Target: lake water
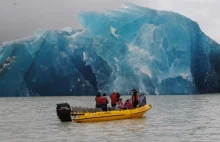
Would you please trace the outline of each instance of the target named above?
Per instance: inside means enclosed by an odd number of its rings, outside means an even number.
[[[194,96],[147,96],[147,102],[152,105],[152,109],[145,114],[143,118],[139,119],[124,120],[92,123],[76,123],[72,122],[62,123],[57,119],[56,112],[56,104],[58,103],[67,102],[73,106],[86,106],[91,107],[95,105],[94,101],[94,97],[40,97],[18,98],[0,98],[0,141],[19,142],[59,142],[63,141],[82,142],[86,141],[91,142],[101,141],[105,142],[116,141],[154,142],[220,142],[220,95],[196,95]],[[124,96],[123,100],[129,97]]]

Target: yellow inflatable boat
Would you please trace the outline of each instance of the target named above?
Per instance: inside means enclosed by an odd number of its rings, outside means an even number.
[[[79,122],[93,122],[106,121],[117,120],[126,119],[139,118],[143,116],[147,111],[151,109],[152,106],[149,104],[146,105],[138,108],[126,110],[115,110],[107,111],[89,112],[82,112],[72,111],[69,105],[70,104],[58,104],[57,107],[57,114],[59,118],[62,122],[72,121]]]

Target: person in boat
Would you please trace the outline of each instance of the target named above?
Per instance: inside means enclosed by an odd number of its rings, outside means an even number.
[[[130,109],[132,109],[132,104],[130,100],[131,99],[127,99],[124,104],[125,108]]]
[[[133,94],[132,97],[132,104],[133,108],[137,108],[138,103],[139,99],[139,95],[137,91],[134,89],[132,89]]]
[[[125,107],[122,101],[122,98],[119,98],[119,100],[116,104],[116,109],[125,109]]]
[[[107,105],[109,102],[106,96],[106,93],[103,93],[103,96],[101,98],[101,105],[102,111],[107,111]]]
[[[118,92],[114,91],[110,96],[111,102],[111,106],[114,107],[115,107],[117,102],[119,101],[120,95]]]
[[[147,103],[145,94],[142,93],[139,98],[139,107],[145,106]]]
[[[100,92],[97,92],[97,94],[95,98],[96,104],[96,108],[101,108],[101,99],[102,97]]]

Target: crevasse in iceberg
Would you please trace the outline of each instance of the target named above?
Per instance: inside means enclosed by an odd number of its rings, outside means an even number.
[[[0,75],[0,86],[1,96],[49,96],[54,95],[58,96],[67,95],[93,95],[98,91],[109,93],[116,90],[122,94],[128,94],[133,88],[151,95],[154,94],[185,94],[208,93],[214,93],[219,92],[220,70],[218,66],[220,63],[220,46],[204,34],[200,29],[197,23],[181,15],[172,12],[164,11],[157,11],[152,9],[140,7],[132,4],[126,4],[126,7],[115,11],[109,11],[105,13],[87,12],[83,12],[79,14],[79,21],[84,26],[84,30],[73,30],[69,28],[62,30],[53,30],[37,31],[33,37],[17,41],[5,43],[0,49],[0,61],[2,64]],[[8,57],[16,57],[14,62],[5,67],[3,64]]]

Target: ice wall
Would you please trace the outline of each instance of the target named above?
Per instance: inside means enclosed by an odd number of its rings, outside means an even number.
[[[158,94],[162,95],[173,94],[219,93],[220,70],[219,66],[220,60],[220,46],[202,32],[197,23],[188,18],[176,13],[165,11],[157,11],[152,9],[140,7],[132,4],[126,4],[124,8],[119,9],[115,11],[109,11],[105,13],[87,12],[83,12],[79,14],[79,21],[84,26],[84,30],[73,30],[69,27],[62,30],[53,30],[37,31],[34,36],[23,40],[5,43],[0,49],[0,62],[4,63],[7,58],[16,57],[14,62],[0,71],[0,96],[43,96],[82,95],[94,95],[98,91],[109,93],[115,90],[127,96],[133,88],[151,95]]]

